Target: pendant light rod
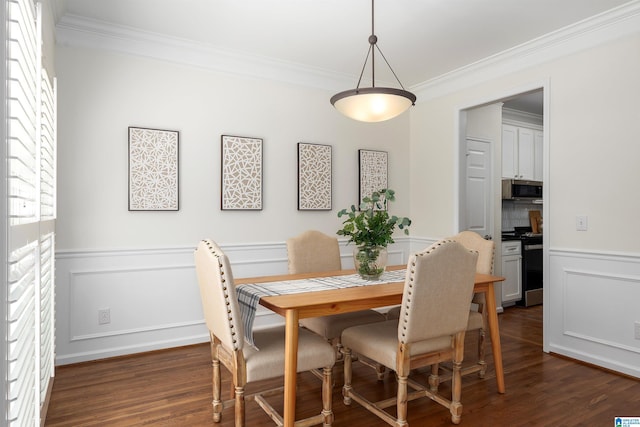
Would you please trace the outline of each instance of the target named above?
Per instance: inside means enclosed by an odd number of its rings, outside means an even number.
[[[375,51],[374,47],[377,47],[377,37],[374,30],[374,16],[375,18],[374,9],[374,0],[371,0],[371,36],[369,37],[370,49],[372,52],[372,57],[371,61],[372,65],[372,87],[375,87]]]
[[[370,45],[360,74],[356,88],[356,90],[359,89],[366,66],[370,55],[371,57],[371,65],[372,87],[376,87],[375,82],[375,48],[377,50],[384,60],[397,82],[403,90],[406,90],[384,54],[377,44],[378,39],[375,33],[375,12],[374,0],[371,0],[371,34],[368,39]]]

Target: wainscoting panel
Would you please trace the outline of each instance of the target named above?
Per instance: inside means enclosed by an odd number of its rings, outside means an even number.
[[[56,254],[56,365],[65,364],[201,342],[208,340],[208,334],[204,325],[195,273],[192,248],[166,248],[148,250],[72,251],[61,251]],[[99,311],[109,310],[110,323],[102,324],[99,320]]]
[[[199,305],[198,287],[191,285],[193,274],[193,265],[168,266],[104,270],[97,270],[86,272],[74,271],[70,272],[70,341],[76,341],[111,336],[174,328],[179,325],[196,325],[202,322],[202,312]],[[109,309],[110,324],[102,325],[94,321],[99,310]],[[148,304],[153,300],[153,305]]]
[[[640,377],[640,340],[634,338],[634,322],[640,322],[640,257],[628,254],[588,253],[564,250],[553,250],[550,254],[550,284],[545,288],[549,291],[548,305],[550,324],[547,329],[549,333],[549,347],[551,351],[634,376]]]
[[[56,254],[56,363],[60,365],[208,341],[208,335],[204,322],[193,260],[193,247],[142,250],[61,251]],[[640,320],[640,256],[633,254],[588,253],[569,250],[550,250],[548,280],[545,284],[545,321],[550,351],[640,378],[640,340],[634,339],[634,323]],[[287,273],[286,245],[282,242],[265,244],[221,245],[230,258],[235,278]],[[399,238],[389,249],[389,264],[405,264],[411,251],[418,251],[430,245],[434,239],[418,238]],[[280,316],[262,308],[257,313],[256,328],[284,322]],[[343,268],[353,268],[352,254],[353,245],[345,245],[344,240],[341,244]],[[100,325],[98,311],[107,309],[110,313],[110,323]]]
[[[209,341],[209,336],[205,326],[193,258],[193,247],[155,249],[88,251],[59,251],[56,256],[56,364],[60,365]],[[234,277],[251,277],[287,273],[286,244],[278,243],[231,245],[220,244],[231,261]],[[403,264],[407,262],[410,244],[409,238],[399,238],[389,248],[389,264]],[[256,316],[255,326],[259,328],[283,323],[282,317],[260,306]],[[345,245],[344,240],[341,244],[342,263],[344,268],[353,268],[352,245]],[[98,313],[108,309],[110,322],[101,324]]]

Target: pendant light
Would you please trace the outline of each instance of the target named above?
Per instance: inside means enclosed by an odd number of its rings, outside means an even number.
[[[395,117],[402,113],[415,104],[416,97],[413,93],[406,91],[377,44],[377,37],[374,31],[374,0],[371,1],[371,22],[372,30],[368,40],[370,45],[356,88],[338,93],[331,97],[330,102],[339,112],[352,119],[367,122],[378,122],[387,120]],[[401,89],[375,86],[375,52],[376,48],[400,85]],[[360,88],[362,77],[370,55],[371,57],[372,87]]]

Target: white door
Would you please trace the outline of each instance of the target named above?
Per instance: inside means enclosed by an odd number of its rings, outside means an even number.
[[[466,229],[476,232],[482,236],[492,236],[493,231],[491,215],[492,201],[492,166],[491,141],[472,138],[467,138],[466,143],[466,161],[465,188],[466,200],[465,207]]]

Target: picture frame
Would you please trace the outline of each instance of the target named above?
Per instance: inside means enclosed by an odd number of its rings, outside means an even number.
[[[375,191],[379,191],[388,188],[388,152],[375,150],[362,149],[358,150],[359,168],[359,197],[358,206],[361,204],[364,197],[369,196]]]
[[[129,126],[128,131],[128,153],[129,157],[128,174],[128,190],[129,194],[128,211],[179,211],[179,131],[146,128]]]
[[[307,210],[332,210],[332,145],[306,143],[301,142],[297,144],[298,154],[298,210],[302,211]]]
[[[221,135],[221,210],[262,210],[263,204],[262,192],[263,170],[263,138],[258,138],[228,135]]]

